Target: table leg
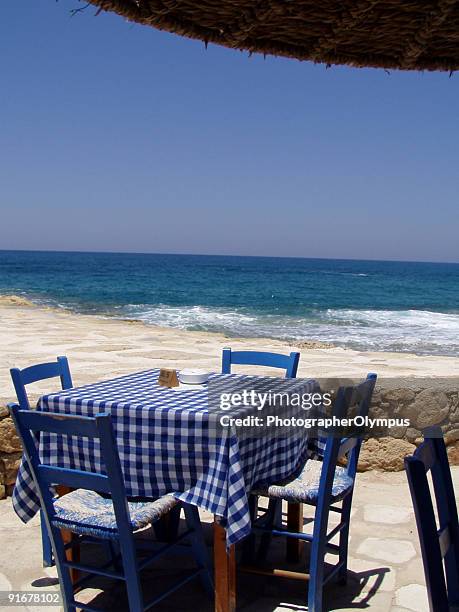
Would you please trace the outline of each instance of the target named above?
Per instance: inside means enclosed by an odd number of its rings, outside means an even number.
[[[80,545],[71,547],[66,550],[66,557],[68,561],[77,562],[77,564],[80,560]],[[61,533],[64,544],[70,543],[75,536],[70,530],[61,529]],[[62,485],[56,486],[56,492],[59,497],[65,495],[73,490],[72,488]],[[72,583],[75,583],[80,577],[80,573],[78,570],[71,568],[70,572]]]
[[[288,502],[287,519],[287,527],[289,531],[298,532],[303,532],[303,505],[300,503]],[[301,541],[293,538],[287,538],[286,547],[286,558],[288,562],[295,563],[299,563],[301,552]]]
[[[80,545],[76,546],[70,547],[66,550],[66,556],[67,560],[73,562],[78,563],[80,560]],[[61,533],[64,544],[70,543],[75,536],[70,530],[61,529]],[[72,582],[73,583],[77,582],[80,577],[80,573],[79,570],[72,568],[69,569]]]
[[[214,524],[214,564],[215,586],[215,612],[235,612],[236,608],[236,573],[235,550],[234,544],[228,551],[226,545],[226,530],[215,519]]]

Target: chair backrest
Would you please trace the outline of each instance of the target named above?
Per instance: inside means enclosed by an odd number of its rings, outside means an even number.
[[[347,387],[343,392],[343,400],[345,414],[342,418],[348,416],[350,410],[354,409],[354,415],[365,419],[368,415],[374,389],[378,376],[374,373],[369,373],[365,381],[356,386]],[[358,460],[365,430],[365,425],[361,425],[354,428],[358,433],[340,440],[338,452],[338,459],[345,457],[347,458],[346,470],[348,475],[354,479],[357,471]],[[337,410],[342,411],[343,407],[338,406]]]
[[[231,364],[242,365],[254,365],[285,369],[285,378],[296,378],[300,354],[297,352],[291,352],[290,355],[286,355],[268,352],[250,351],[232,351],[231,348],[224,348],[222,354],[222,373],[227,374],[231,373]]]
[[[346,469],[347,475],[354,479],[356,474],[359,455],[362,442],[363,427],[357,428],[361,430],[358,435],[353,435],[349,437],[341,438],[339,434],[339,426],[332,429],[325,439],[325,448],[323,456],[323,463],[319,488],[319,496],[328,494],[332,487],[338,460],[347,457]],[[346,419],[351,410],[355,410],[354,416],[365,418],[368,414],[377,377],[375,373],[369,373],[365,381],[355,386],[339,387],[333,409],[333,416],[337,419]]]
[[[81,488],[110,495],[112,499],[117,523],[123,537],[130,537],[130,518],[120,461],[110,415],[106,414],[99,414],[94,417],[75,416],[21,409],[18,404],[10,404],[9,408],[17,430],[23,444],[24,453],[29,465],[36,487],[49,532],[55,534],[57,529],[52,525],[56,516],[49,486],[54,485],[63,485],[73,488]],[[45,432],[62,436],[77,436],[99,441],[102,462],[105,466],[105,474],[55,466],[43,463],[39,455],[36,444],[37,435]]]
[[[421,548],[430,609],[433,612],[446,612],[453,606],[459,606],[459,529],[457,508],[446,448],[440,428],[430,428],[424,432],[425,440],[416,450],[413,455],[405,458],[405,466],[416,519]],[[430,489],[427,476],[427,472],[431,473],[438,519],[438,528]]]
[[[32,383],[51,378],[60,377],[62,389],[70,389],[73,385],[67,358],[64,356],[59,356],[55,362],[45,363],[35,365],[22,369],[14,368],[10,369],[11,376],[16,393],[19,405],[22,410],[30,409],[29,399],[26,390],[26,386]]]

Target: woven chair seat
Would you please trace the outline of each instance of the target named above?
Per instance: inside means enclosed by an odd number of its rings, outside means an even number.
[[[53,523],[60,528],[68,529],[77,534],[113,539],[117,537],[117,525],[112,500],[104,497],[93,491],[78,489],[54,500],[54,505],[56,517]],[[133,531],[143,528],[155,522],[165,515],[178,503],[176,499],[170,495],[166,495],[152,502],[137,502],[129,501],[128,504],[131,521],[131,527]]]
[[[292,502],[298,502],[316,505],[318,498],[321,473],[323,462],[311,459],[306,462],[302,471],[299,476],[283,484],[276,484],[270,485],[265,488],[259,488],[253,491],[254,494],[273,498],[280,498]],[[332,503],[340,500],[353,488],[353,479],[347,475],[345,468],[337,466],[336,469],[332,489]]]

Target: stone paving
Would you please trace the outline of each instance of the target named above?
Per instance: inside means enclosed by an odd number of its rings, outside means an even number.
[[[325,589],[324,611],[348,611],[370,609],[375,612],[424,612],[428,609],[420,551],[405,474],[368,472],[358,475],[354,499],[354,506],[351,527],[349,578],[346,587],[331,584]],[[13,512],[10,498],[0,502],[0,590],[18,589],[40,591],[57,589],[54,568],[42,569],[41,562],[39,522],[36,516],[28,525],[23,525]],[[240,574],[238,578],[238,609],[247,612],[300,612],[307,609],[305,583]],[[154,608],[159,611],[190,612],[212,612],[212,605],[206,598],[198,583],[191,583]],[[184,556],[179,562],[174,558],[166,559],[159,570],[152,570],[144,577],[144,587],[148,595],[161,591],[190,565]],[[128,610],[122,587],[108,584],[103,592],[99,587],[85,591],[84,598],[97,606],[103,606],[110,610],[122,612]],[[272,558],[284,562],[284,543],[277,539]],[[211,517],[203,515],[207,541],[212,542]],[[456,492],[459,492],[459,467],[452,468]],[[21,609],[53,612],[57,607],[31,607]],[[1,610],[18,611],[20,607],[5,607]]]

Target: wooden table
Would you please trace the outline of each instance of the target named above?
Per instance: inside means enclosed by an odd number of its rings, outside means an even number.
[[[278,453],[294,466],[297,457],[307,450],[308,440],[299,435],[291,440],[289,448],[274,437],[267,445],[263,437],[245,437],[225,429],[221,437],[227,454],[213,450],[207,425],[220,415],[220,405],[209,406],[208,390],[184,391],[168,389],[158,385],[159,370],[153,369],[45,395],[40,400],[38,409],[57,413],[62,412],[87,416],[94,416],[94,407],[103,402],[106,410],[110,411],[117,442],[126,457],[126,465],[136,465],[136,457],[140,448],[146,455],[140,479],[135,469],[127,470],[125,474],[126,493],[151,499],[170,491],[162,490],[164,481],[175,480],[181,483],[181,491],[187,492],[187,503],[220,509],[226,504],[225,515],[229,523],[231,542],[236,542],[237,524],[235,510],[245,492],[245,483],[268,478],[274,482],[278,478],[276,464],[271,468],[270,457]],[[216,523],[214,529],[214,542],[216,610],[220,612],[235,611],[236,602],[235,585],[236,579],[234,546],[226,550],[227,534],[224,527]],[[198,461],[184,469],[181,461],[163,461],[163,437],[178,435],[198,451],[189,453],[189,457],[199,457],[207,453],[213,466],[211,472]],[[44,458],[57,465],[67,462],[74,452],[85,470],[97,472],[101,467],[92,463],[94,459],[91,448],[84,452],[70,439],[60,450],[58,456]],[[19,516],[24,520],[29,520],[31,507],[35,504],[37,512],[40,506],[36,499],[31,499],[27,489],[16,486],[14,494]],[[240,390],[245,376],[236,375],[229,377],[215,374],[212,379],[215,392]],[[302,393],[314,391],[318,385],[315,381],[277,379],[283,391]],[[289,512],[289,527],[299,525],[300,507],[294,505]],[[124,442],[126,430],[132,439],[140,439],[139,445],[134,448]],[[23,482],[30,479],[27,465],[22,464],[20,469]],[[296,543],[288,543],[291,559],[295,558]],[[224,479],[233,482],[231,495],[225,496],[228,491]],[[292,407],[292,415],[300,414],[301,407]],[[270,378],[271,392],[276,389]],[[206,504],[201,503],[204,491]],[[203,488],[203,483],[209,483],[208,489]],[[215,483],[215,472],[219,480]],[[45,439],[42,447],[47,448]]]

